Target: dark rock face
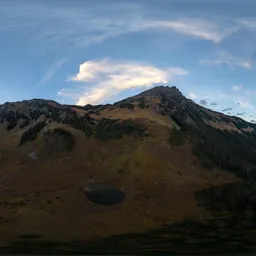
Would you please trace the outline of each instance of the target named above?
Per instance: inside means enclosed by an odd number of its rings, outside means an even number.
[[[89,184],[84,188],[87,198],[92,202],[101,205],[114,205],[122,203],[125,197],[125,193],[118,189],[108,184]]]

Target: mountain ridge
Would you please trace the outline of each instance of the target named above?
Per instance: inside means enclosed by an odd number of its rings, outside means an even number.
[[[46,126],[50,122],[67,125],[85,133],[88,136],[95,136],[99,138],[107,140],[109,139],[120,138],[126,134],[142,137],[148,132],[146,128],[148,126],[150,131],[153,126],[163,125],[174,131],[175,136],[191,141],[195,148],[199,145],[205,148],[207,144],[214,152],[209,152],[209,156],[202,156],[206,159],[210,157],[210,162],[214,162],[212,155],[217,153],[212,148],[225,148],[230,159],[232,154],[231,149],[226,146],[226,142],[231,143],[236,150],[236,157],[249,160],[239,149],[247,143],[250,148],[248,154],[253,162],[252,155],[256,150],[252,143],[256,137],[256,125],[249,123],[244,120],[237,117],[226,116],[225,114],[212,111],[199,105],[188,99],[175,87],[161,86],[157,86],[132,97],[117,102],[113,104],[99,105],[93,106],[89,104],[85,106],[63,105],[53,101],[38,99],[13,103],[9,103],[0,106],[0,121],[7,126],[7,130],[25,130],[29,127],[33,130],[32,126],[38,122],[44,122]],[[217,145],[210,137],[214,137],[219,144]]]
[[[218,115],[221,115],[222,117],[234,119],[240,122],[244,122],[249,124],[253,127],[256,128],[256,124],[254,124],[245,120],[240,117],[227,115],[224,113],[212,110],[204,106],[202,106],[196,103],[192,100],[188,99],[181,93],[177,87],[173,86],[172,87],[166,86],[157,86],[138,94],[119,101],[112,104],[107,103],[107,104],[94,105],[88,104],[84,106],[65,104],[61,104],[53,100],[47,99],[35,98],[30,100],[26,100],[14,102],[4,102],[6,103],[0,105],[0,110],[1,112],[9,106],[18,105],[18,104],[33,105],[33,102],[36,106],[38,103],[39,107],[44,104],[48,105],[50,104],[57,107],[68,108],[73,108],[72,107],[76,108],[85,109],[93,108],[94,109],[101,108],[105,106],[115,106],[122,102],[128,101],[134,99],[141,97],[148,97],[157,98],[164,97],[168,99],[168,96],[173,99],[173,98],[178,97],[175,99],[181,99],[185,100],[193,105],[197,106],[207,111],[209,111]]]

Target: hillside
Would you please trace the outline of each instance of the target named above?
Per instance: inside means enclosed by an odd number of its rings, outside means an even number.
[[[238,216],[239,220],[233,227],[247,220],[248,212],[252,212],[249,223],[254,223],[254,208],[256,197],[253,187],[256,173],[256,126],[236,117],[229,117],[202,107],[184,97],[177,88],[160,86],[113,104],[77,106],[61,105],[54,101],[37,99],[0,105],[0,238],[2,251],[17,250],[24,253],[22,246],[28,246],[35,243],[39,246],[49,242],[67,243],[77,241],[96,250],[99,240],[109,245],[113,236],[121,237],[134,232],[134,239],[138,234],[149,233],[165,225],[182,225],[192,220],[204,226],[205,234],[199,229],[203,238],[208,231],[208,220],[213,220],[216,226]],[[187,234],[183,233],[178,237],[187,240]],[[175,235],[162,239],[177,239]],[[190,230],[186,224],[181,230]],[[239,230],[241,236],[245,237],[243,231]],[[215,223],[217,215],[220,221]],[[192,232],[189,236],[196,237]],[[219,238],[214,238],[217,244]],[[168,232],[164,230],[162,236]],[[230,228],[226,228],[226,234]]]

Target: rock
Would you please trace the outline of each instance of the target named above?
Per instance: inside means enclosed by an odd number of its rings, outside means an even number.
[[[31,158],[31,159],[36,160],[38,159],[37,154],[37,152],[36,151],[32,151],[32,152],[27,155]]]

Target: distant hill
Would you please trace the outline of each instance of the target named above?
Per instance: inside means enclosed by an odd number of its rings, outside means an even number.
[[[62,105],[51,100],[35,99],[27,101],[7,103],[0,106],[0,239],[4,244],[3,248],[12,248],[16,242],[23,244],[27,241],[55,241],[64,242],[106,239],[115,235],[148,232],[164,225],[182,225],[187,221],[196,220],[201,223],[208,219],[220,218],[224,226],[231,217],[240,216],[238,223],[248,220],[248,213],[252,212],[249,223],[254,223],[254,208],[256,198],[254,190],[254,183],[256,176],[256,125],[235,117],[231,117],[205,108],[184,97],[176,87],[159,86],[113,104],[77,106]],[[185,224],[184,229],[189,229]]]

